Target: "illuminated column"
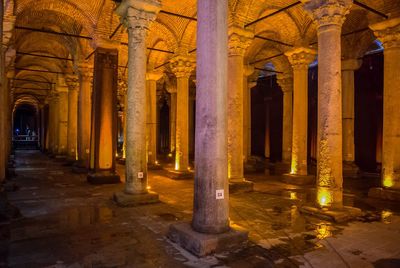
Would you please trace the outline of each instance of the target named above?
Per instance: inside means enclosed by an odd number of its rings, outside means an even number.
[[[105,184],[120,183],[120,178],[116,171],[116,160],[117,122],[118,118],[117,113],[118,68],[118,50],[113,43],[100,39],[96,39],[96,47],[94,58],[95,65],[94,66],[91,125],[90,148],[90,158],[89,173],[87,177],[88,182],[94,184]]]
[[[228,176],[231,189],[232,190],[240,185],[240,190],[251,191],[253,185],[244,179],[244,168],[243,137],[243,113],[244,104],[243,93],[244,58],[245,50],[250,46],[253,36],[254,36],[252,32],[246,31],[242,28],[237,26],[233,26],[229,28],[228,55],[228,81],[227,104],[227,108],[228,122],[227,126],[228,140]]]
[[[306,3],[305,7],[311,14],[313,18],[317,23],[318,39],[318,135],[317,180],[317,202],[319,206],[335,209],[342,208],[343,204],[342,187],[343,182],[342,171],[342,119],[341,72],[341,29],[345,19],[345,15],[349,13],[352,2],[352,0],[331,1],[327,0],[311,0]]]
[[[195,66],[195,61],[187,56],[177,56],[170,61],[172,71],[173,71],[177,78],[177,99],[176,103],[177,107],[176,114],[176,139],[175,146],[176,150],[175,155],[175,170],[183,172],[187,172],[189,167],[189,77]]]
[[[65,78],[69,88],[68,95],[68,132],[67,137],[68,150],[67,148],[68,154],[68,160],[73,162],[77,160],[77,133],[78,129],[77,125],[78,117],[78,89],[79,85],[78,81],[78,77],[73,76]]]
[[[316,51],[302,47],[298,47],[286,53],[286,55],[293,68],[293,96],[294,94],[293,103],[293,117],[292,140],[291,169],[290,176],[286,176],[291,178],[293,183],[300,184],[308,184],[314,182],[314,176],[308,176],[307,165],[307,140],[308,118],[308,65],[313,62],[316,56]]]
[[[148,157],[147,159],[149,168],[154,168],[157,164],[157,95],[156,97],[157,89],[157,82],[163,75],[162,73],[148,72],[146,76],[147,84],[147,115],[147,124],[148,140],[147,153]]]
[[[57,89],[59,97],[58,108],[58,147],[57,154],[56,158],[60,158],[64,159],[67,155],[67,144],[68,122],[68,88],[65,86],[58,86]]]
[[[355,156],[354,131],[354,89],[354,71],[358,69],[361,65],[361,61],[356,59],[350,59],[341,61],[342,77],[342,114],[343,134],[343,157],[344,163],[343,170],[345,175],[353,176],[357,175],[358,167],[354,164]]]
[[[78,102],[78,161],[76,164],[76,170],[80,169],[84,172],[87,172],[89,165],[90,141],[91,125],[91,113],[92,115],[91,106],[91,95],[92,89],[93,71],[92,66],[86,63],[81,63],[79,66],[79,70],[80,88]]]
[[[378,38],[382,43],[384,48],[384,67],[383,112],[383,125],[382,148],[382,186],[387,190],[400,190],[400,116],[399,109],[400,91],[399,93],[400,77],[399,73],[400,67],[400,18],[394,18],[382,22],[371,25],[370,27]],[[396,200],[400,201],[400,197],[398,194]]]
[[[120,79],[119,82],[119,87],[122,92],[124,106],[123,109],[123,139],[122,158],[124,162],[126,158],[126,125],[127,119],[126,121],[127,99],[127,83],[125,79]]]
[[[291,161],[292,148],[293,118],[293,77],[288,76],[282,77],[278,77],[278,83],[280,87],[283,94],[283,124],[282,133],[283,137],[282,138],[282,163],[290,163]]]
[[[175,150],[176,134],[176,111],[177,101],[177,97],[176,88],[175,91],[170,92],[170,151],[172,154]]]
[[[119,205],[123,206],[134,205],[158,202],[158,195],[148,190],[146,151],[146,113],[147,109],[146,94],[146,73],[147,67],[146,44],[146,39],[150,23],[154,21],[160,9],[161,5],[158,1],[150,0],[145,2],[136,0],[124,0],[116,10],[117,14],[123,18],[128,29],[128,79],[127,102],[127,129],[126,140],[127,144],[126,151],[126,176],[125,191],[121,192],[115,193],[114,198]]]
[[[254,73],[254,67],[249,65],[244,66],[243,87],[243,155],[244,157],[243,162],[246,163],[248,159],[251,155],[251,89],[255,83],[248,81],[248,77]]]

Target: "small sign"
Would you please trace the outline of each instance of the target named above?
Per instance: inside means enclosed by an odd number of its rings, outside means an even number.
[[[143,172],[138,172],[138,177],[139,179],[143,179],[143,176],[144,178]]]
[[[217,200],[224,199],[224,190],[223,189],[221,190],[216,190],[216,198]]]

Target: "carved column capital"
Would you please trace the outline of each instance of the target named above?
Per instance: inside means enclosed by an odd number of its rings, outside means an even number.
[[[244,30],[243,28],[237,26],[233,26],[229,28],[228,33],[229,38],[228,47],[228,52],[229,56],[244,56],[245,53],[248,47],[250,46],[252,41],[254,37],[254,35],[252,32]]]
[[[353,0],[301,0],[304,4],[305,9],[309,12],[311,16],[317,23],[319,28],[326,26],[334,25],[341,27],[345,20],[345,16],[349,13],[352,5]]]
[[[345,59],[347,60],[342,60],[341,65],[341,69],[344,71],[354,71],[360,68],[362,63],[362,60],[354,59]]]
[[[65,77],[65,81],[70,91],[77,90],[79,86],[79,80],[77,75],[68,75]]]
[[[161,8],[161,3],[156,0],[125,0],[117,7],[116,12],[121,17],[124,24],[128,29],[129,35],[129,46],[133,46],[137,43],[144,42],[149,28],[151,23],[155,20],[157,15]]]
[[[170,64],[172,71],[176,76],[178,78],[185,77],[189,78],[192,71],[194,70],[195,66],[195,61],[193,58],[185,56],[180,55],[170,60]]]
[[[279,85],[281,89],[284,94],[289,93],[291,93],[293,90],[293,85],[294,85],[293,81],[293,77],[289,76],[284,76],[280,77],[278,76],[277,82]]]
[[[285,53],[285,54],[288,58],[288,59],[294,70],[299,69],[308,69],[309,64],[310,64],[314,61],[317,54],[315,50],[303,47],[298,47]]]
[[[80,63],[79,65],[78,63],[78,68],[79,74],[82,80],[85,81],[91,81],[93,77],[93,66],[87,63]]]
[[[373,24],[369,26],[374,32],[375,36],[381,41],[383,45],[385,50],[387,49],[396,48],[400,48],[400,18],[395,18],[374,24]]]
[[[126,79],[120,78],[122,79],[118,79],[118,95],[120,96],[124,96],[126,95],[128,86],[127,81]]]

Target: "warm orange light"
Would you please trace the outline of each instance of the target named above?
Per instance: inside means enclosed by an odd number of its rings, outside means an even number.
[[[329,189],[321,187],[319,187],[317,191],[317,198],[318,204],[322,207],[328,207],[332,204],[333,200],[333,196],[331,191]]]
[[[389,188],[393,186],[394,184],[392,176],[389,175],[385,175],[384,179],[383,180],[383,186]]]
[[[332,228],[329,224],[323,223],[319,223],[321,224],[318,224],[315,231],[316,231],[316,234],[317,238],[321,240],[332,236]]]

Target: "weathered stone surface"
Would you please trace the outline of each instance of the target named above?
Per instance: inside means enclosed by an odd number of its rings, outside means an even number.
[[[236,193],[249,192],[253,191],[254,185],[254,183],[250,181],[243,179],[245,180],[237,181],[230,181],[229,184],[229,193],[232,194]]]
[[[158,194],[154,192],[150,191],[146,192],[148,193],[138,194],[128,194],[124,192],[118,192],[114,194],[113,199],[117,204],[118,205],[124,207],[130,207],[149,204],[152,204],[160,202]]]
[[[229,231],[219,234],[210,234],[200,233],[193,230],[190,223],[183,222],[170,225],[169,231],[167,237],[172,241],[178,244],[185,249],[197,256],[203,256],[215,253],[232,250],[239,247],[247,241],[248,236],[248,232],[241,230],[230,229]]]

